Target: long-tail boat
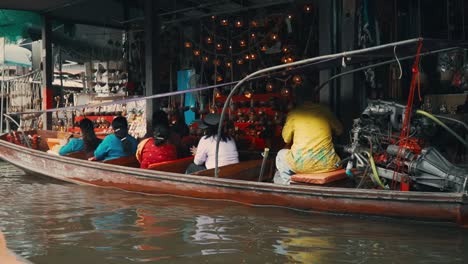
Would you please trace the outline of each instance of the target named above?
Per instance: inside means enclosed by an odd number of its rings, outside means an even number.
[[[167,195],[238,202],[247,205],[291,208],[304,211],[391,217],[429,221],[457,223],[462,226],[468,225],[468,200],[465,183],[462,190],[454,192],[416,191],[403,191],[383,189],[356,189],[343,169],[327,174],[309,175],[306,180],[301,180],[301,175],[292,180],[297,184],[279,185],[272,182],[274,171],[274,159],[265,157],[256,159],[251,157],[247,160],[242,158],[240,163],[203,171],[188,175],[183,173],[192,159],[187,158],[151,165],[149,169],[140,169],[134,158],[130,157],[104,162],[88,161],[79,155],[59,156],[48,153],[47,139],[55,139],[60,137],[60,132],[41,130],[16,132],[15,136],[22,135],[23,139],[36,137],[41,138],[33,148],[12,142],[10,134],[0,135],[0,158],[15,165],[32,174],[42,175],[77,184],[117,189],[126,191],[151,195]],[[308,60],[307,63],[338,61],[352,57],[353,51],[329,56],[324,56],[316,60]],[[301,65],[293,62],[289,67]],[[419,42],[419,39],[404,44]],[[390,43],[386,48],[393,48]],[[153,98],[158,96],[148,96]]]

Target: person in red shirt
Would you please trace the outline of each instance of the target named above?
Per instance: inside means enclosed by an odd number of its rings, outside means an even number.
[[[169,126],[162,124],[155,126],[153,133],[153,137],[148,138],[140,142],[137,149],[136,157],[139,162],[141,168],[147,168],[150,164],[163,162],[177,159],[177,151],[176,146],[168,142],[168,138],[170,134]]]

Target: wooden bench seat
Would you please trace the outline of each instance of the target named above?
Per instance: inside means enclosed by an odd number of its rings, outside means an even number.
[[[129,167],[139,168],[140,166],[139,162],[138,161],[135,156],[128,156],[126,157],[122,157],[114,159],[102,161],[102,162],[107,164],[111,164]]]
[[[296,174],[291,177],[291,184],[300,183],[319,185],[327,185],[333,182],[339,181],[347,178],[346,171],[345,169],[341,169],[333,171],[323,173],[307,174]]]
[[[219,167],[219,178],[233,179],[253,181],[257,181],[259,177],[260,172],[262,163],[262,159],[257,160],[253,160],[241,162],[234,164]],[[274,163],[272,159],[266,161],[264,174],[261,181],[270,181],[273,175]],[[213,168],[192,173],[192,175],[196,175],[210,177],[215,177],[215,169]]]
[[[72,152],[65,155],[64,156],[72,158],[81,159],[86,160],[88,157],[86,153],[87,152],[81,151],[75,151],[77,152]]]
[[[188,157],[174,160],[170,161],[155,163],[149,165],[147,169],[153,170],[171,172],[184,174],[187,168],[193,161],[193,156],[190,157]]]

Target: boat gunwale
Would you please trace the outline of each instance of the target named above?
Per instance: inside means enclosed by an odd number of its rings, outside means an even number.
[[[292,195],[300,195],[342,198],[361,199],[375,199],[392,201],[433,202],[445,203],[449,202],[453,203],[468,204],[468,198],[466,193],[420,192],[405,192],[386,190],[359,189],[336,187],[311,186],[303,185],[281,185],[269,183],[236,180],[211,177],[207,177],[169,172],[127,167],[85,160],[55,155],[14,144],[3,139],[0,139],[0,145],[15,151],[19,151],[26,154],[60,162],[65,162],[71,165],[85,167],[92,169],[103,170],[118,173],[130,173],[129,177],[138,177],[150,180],[177,182],[227,188]],[[34,168],[29,168],[13,161],[2,158],[7,161],[27,170],[65,181],[74,182],[78,181],[60,177],[54,177],[52,173],[46,174],[43,172],[39,172]]]

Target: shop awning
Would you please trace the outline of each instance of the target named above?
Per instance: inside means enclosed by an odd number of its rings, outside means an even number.
[[[25,48],[19,46],[13,45],[6,45],[5,48],[5,59],[4,64],[7,65],[13,66],[30,67],[32,66],[32,60],[31,62],[32,55],[31,51]]]
[[[124,20],[125,12],[123,2],[125,1],[105,0],[94,1],[84,0],[38,0],[34,1],[28,0],[0,0],[0,9],[6,9],[30,11],[41,14],[48,14],[51,18],[78,23],[118,28],[123,28],[124,25],[120,22]]]

